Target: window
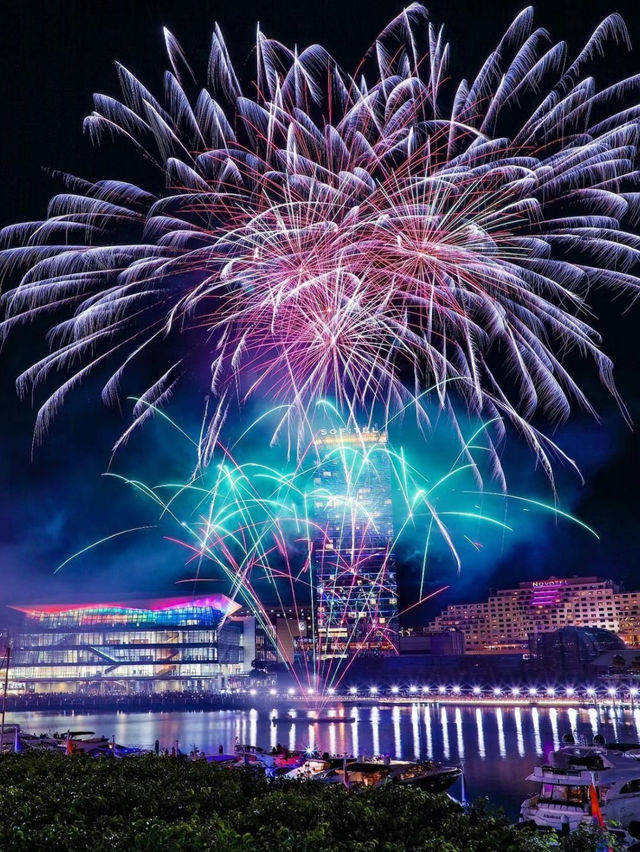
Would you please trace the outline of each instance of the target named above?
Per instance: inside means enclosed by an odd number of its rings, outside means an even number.
[[[544,782],[540,795],[540,800],[555,803],[562,802],[570,805],[581,806],[586,803],[587,799],[588,788],[583,786],[555,785]]]

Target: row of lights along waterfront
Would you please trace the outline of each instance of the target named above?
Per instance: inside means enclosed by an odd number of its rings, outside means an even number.
[[[323,694],[331,697],[354,700],[371,698],[388,699],[403,699],[448,700],[455,699],[466,700],[483,699],[512,701],[517,700],[535,701],[540,700],[548,701],[556,699],[573,701],[584,700],[589,702],[604,701],[636,701],[640,693],[640,687],[632,686],[588,686],[580,687],[568,686],[562,687],[548,686],[506,687],[496,686],[492,687],[449,685],[423,686],[411,685],[407,687],[370,685],[357,687],[353,685],[345,688],[327,688]],[[297,698],[320,695],[320,692],[311,688],[298,688],[290,687],[282,691],[272,687],[267,690],[252,688],[247,691],[251,696],[265,695]]]

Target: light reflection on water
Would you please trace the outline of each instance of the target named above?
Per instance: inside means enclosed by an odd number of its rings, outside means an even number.
[[[270,747],[280,742],[292,749],[311,746],[323,751],[364,755],[385,754],[400,758],[432,757],[440,761],[464,764],[466,793],[469,798],[486,795],[495,803],[503,806],[510,817],[516,818],[521,800],[532,790],[524,779],[532,770],[537,755],[546,754],[559,744],[565,732],[572,730],[588,743],[595,733],[602,733],[608,741],[638,742],[640,730],[640,708],[631,711],[622,709],[509,707],[481,708],[413,704],[409,706],[369,706],[349,708],[345,714],[357,719],[354,723],[313,724],[303,709],[272,726],[271,716],[285,717],[285,711],[270,710],[72,714],[48,712],[8,713],[7,722],[19,722],[26,732],[89,730],[114,738],[122,744],[152,748],[156,737],[163,748],[171,748],[178,740],[181,750],[188,751],[194,744],[206,752],[216,752],[221,744],[226,752],[231,750],[235,740]],[[450,792],[459,796],[459,785]]]

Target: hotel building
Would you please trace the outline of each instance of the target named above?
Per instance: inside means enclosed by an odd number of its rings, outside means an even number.
[[[209,691],[225,687],[229,679],[249,672],[255,653],[255,624],[253,619],[235,617],[239,606],[224,595],[217,594],[200,599],[181,598],[153,601],[89,604],[22,606],[11,607],[24,614],[21,629],[14,634],[10,677],[12,690],[32,692],[87,692],[103,694],[127,694],[170,691]]]
[[[314,441],[318,459],[311,496],[314,522],[311,549],[316,595],[318,654],[325,658],[345,657],[356,653],[397,653],[397,591],[394,559],[392,551],[393,529],[391,490],[391,471],[386,432],[371,429],[321,429]]]
[[[454,629],[465,633],[465,653],[516,653],[526,650],[528,643],[540,634],[551,632],[568,625],[601,628],[618,634],[627,644],[640,645],[640,592],[624,592],[615,582],[595,577],[575,577],[563,579],[552,578],[546,580],[522,582],[516,589],[499,590],[483,603],[457,604],[448,606],[428,627],[432,630],[440,631]]]

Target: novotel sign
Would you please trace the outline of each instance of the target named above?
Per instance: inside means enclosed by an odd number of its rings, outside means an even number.
[[[533,587],[558,586],[563,585],[567,585],[567,579],[556,579],[558,580],[537,581],[533,581],[532,584]]]

